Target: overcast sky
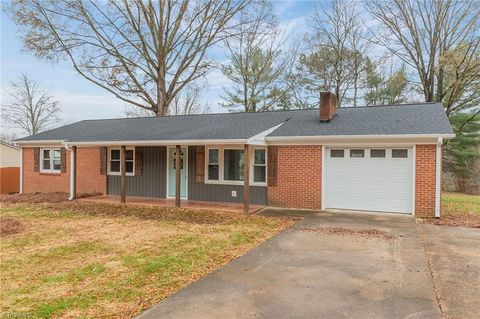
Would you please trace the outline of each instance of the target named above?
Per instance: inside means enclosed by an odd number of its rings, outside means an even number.
[[[78,75],[67,62],[52,64],[38,60],[32,55],[22,50],[22,44],[17,31],[17,27],[13,23],[8,15],[1,9],[1,93],[2,105],[8,102],[8,90],[12,82],[17,80],[21,74],[25,74],[39,83],[41,87],[49,90],[61,104],[63,110],[61,117],[65,123],[88,119],[123,117],[126,103],[118,100],[111,94],[97,87]],[[300,36],[306,31],[308,15],[314,3],[313,1],[288,0],[290,1],[274,1],[274,10],[282,27],[294,33],[295,37]],[[207,77],[208,85],[202,93],[202,101],[210,106],[210,112],[226,112],[227,110],[219,105],[223,91],[222,86],[229,85],[227,81],[218,70],[213,70]],[[14,132],[13,128],[2,122],[2,131]]]

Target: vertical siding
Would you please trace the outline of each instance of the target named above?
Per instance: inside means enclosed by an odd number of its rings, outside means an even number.
[[[18,193],[20,189],[20,167],[2,167],[0,170],[0,194]]]
[[[196,163],[196,153],[194,147],[190,147],[188,153],[189,160],[188,193],[188,198],[191,200],[214,201],[223,202],[232,202],[241,203],[243,200],[243,185],[228,185],[206,184],[202,182],[197,183],[195,171]],[[267,187],[259,186],[250,186],[250,199],[252,204],[266,205],[267,199]],[[237,191],[237,197],[232,197],[232,191]]]
[[[143,147],[143,174],[140,176],[126,176],[126,194],[132,196],[156,197],[161,198],[165,198],[166,194],[166,147]],[[117,195],[120,193],[120,176],[112,176],[108,175],[108,194]]]

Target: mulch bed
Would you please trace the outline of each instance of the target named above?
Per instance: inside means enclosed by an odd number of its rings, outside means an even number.
[[[135,217],[143,219],[166,221],[176,221],[199,224],[226,224],[245,219],[260,219],[265,217],[253,215],[245,215],[241,213],[222,212],[198,209],[180,209],[172,207],[152,207],[136,205],[128,205],[84,202],[80,201],[67,202],[68,194],[64,193],[56,193],[42,194],[38,193],[36,194],[26,194],[4,195],[0,196],[0,200],[2,204],[13,205],[21,205],[38,209],[45,209],[53,211],[62,211],[75,212],[93,216],[124,217]],[[288,222],[293,218],[277,218]]]
[[[349,236],[353,236],[365,238],[375,238],[388,240],[394,238],[394,236],[384,231],[376,229],[353,229],[333,227],[312,227],[308,228],[301,228],[302,231],[318,233],[330,235]]]
[[[472,213],[464,214],[447,214],[443,213],[439,219],[433,218],[425,219],[421,220],[425,223],[444,226],[462,227],[473,228],[480,228],[480,215]]]
[[[54,203],[65,202],[68,198],[68,193],[63,193],[57,192],[59,193],[39,193],[17,194],[4,194],[0,195],[0,202],[5,203]]]
[[[5,236],[19,233],[25,230],[25,226],[24,225],[21,221],[17,219],[4,217],[0,217],[0,237],[4,237]]]

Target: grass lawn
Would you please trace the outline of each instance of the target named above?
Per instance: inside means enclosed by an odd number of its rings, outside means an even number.
[[[441,204],[442,210],[440,219],[427,219],[425,222],[441,225],[452,226],[458,226],[476,228],[480,228],[480,196],[476,195],[470,195],[459,193],[450,193],[444,192],[442,195],[442,202]]]
[[[480,215],[480,195],[470,195],[459,193],[442,193],[442,204],[443,212],[450,215],[470,213]]]
[[[0,297],[1,317],[130,317],[244,253],[291,224],[292,220],[261,217],[219,212],[178,210],[166,208],[126,207],[115,205],[79,203],[11,204],[0,208],[2,223],[6,221],[20,224],[15,235],[4,231],[0,241],[1,262],[0,266],[1,278]]]

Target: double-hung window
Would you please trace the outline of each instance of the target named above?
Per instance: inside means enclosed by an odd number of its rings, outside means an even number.
[[[60,173],[61,171],[61,150],[58,148],[42,148],[41,151],[41,172],[54,173]]]
[[[244,168],[245,162],[244,149],[242,148],[228,147],[214,147],[206,149],[206,170],[205,183],[215,183],[236,185],[243,184],[244,178]],[[252,151],[252,155],[250,158],[250,181],[252,185],[264,186],[266,182],[266,175],[267,171],[266,164],[266,149],[262,148],[254,148]]]
[[[121,171],[121,165],[120,154],[121,150],[118,148],[111,148],[109,151],[109,156],[108,169],[109,175],[120,175]],[[126,175],[134,175],[134,149],[126,149],[125,158],[125,169]]]
[[[219,165],[220,167],[219,149],[209,149],[208,152],[208,172],[207,179],[211,181],[218,181],[219,179],[219,174],[220,170]]]
[[[256,183],[265,183],[266,181],[266,150],[264,149],[254,149],[253,168],[253,182]]]

